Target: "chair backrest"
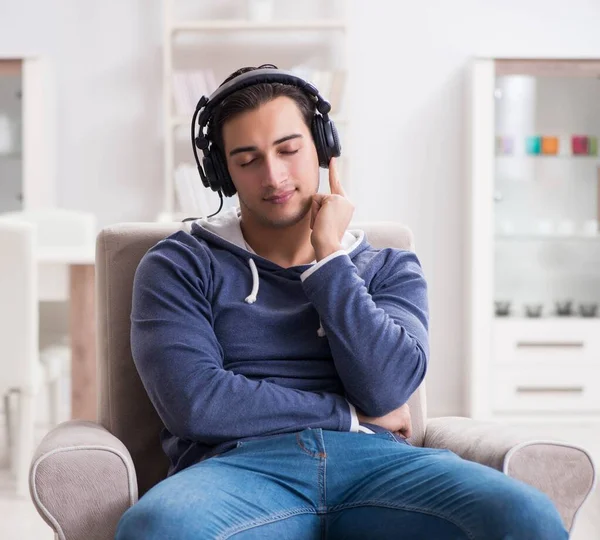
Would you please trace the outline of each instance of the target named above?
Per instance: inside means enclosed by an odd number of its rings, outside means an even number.
[[[0,361],[0,392],[3,396],[7,390],[14,388],[33,390],[36,384],[38,356],[38,326],[39,316],[37,294],[37,270],[35,256],[36,229],[32,224],[0,221],[0,342],[1,346]]]
[[[166,476],[167,462],[159,443],[159,434],[162,424],[147,396],[132,360],[130,345],[130,317],[133,276],[142,256],[161,239],[187,226],[180,223],[130,223],[104,228],[98,236],[96,256],[98,335],[99,395],[99,422],[124,443],[132,455],[137,473],[140,496]],[[352,227],[364,230],[370,243],[376,247],[393,247],[413,250],[412,233],[405,227],[394,222],[380,223],[353,223]],[[412,444],[422,445],[426,415],[424,383],[409,401],[413,422]]]

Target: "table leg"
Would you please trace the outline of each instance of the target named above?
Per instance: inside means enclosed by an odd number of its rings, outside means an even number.
[[[96,346],[95,311],[95,270],[93,264],[75,264],[70,266],[70,334],[72,355],[71,372],[72,397],[71,404],[71,418],[76,419],[97,421]]]

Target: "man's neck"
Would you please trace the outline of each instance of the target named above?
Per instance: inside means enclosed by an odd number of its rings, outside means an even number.
[[[245,241],[258,255],[275,263],[284,268],[301,265],[309,264],[315,260],[315,253],[310,240],[311,232],[310,225],[310,214],[306,215],[301,221],[289,227],[278,229],[265,226],[247,217],[242,214],[240,225]]]

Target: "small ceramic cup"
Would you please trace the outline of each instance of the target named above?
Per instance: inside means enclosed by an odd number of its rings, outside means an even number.
[[[543,305],[541,304],[529,304],[525,305],[525,313],[527,317],[532,318],[536,318],[541,317],[543,309]]]
[[[510,315],[510,308],[511,302],[509,301],[495,301],[495,314],[498,316],[506,316]]]
[[[579,312],[582,317],[596,317],[598,312],[598,304],[591,302],[587,302],[579,304]]]
[[[558,301],[555,303],[556,309],[556,314],[559,316],[571,316],[573,313],[573,302],[570,300],[566,300],[562,301]]]

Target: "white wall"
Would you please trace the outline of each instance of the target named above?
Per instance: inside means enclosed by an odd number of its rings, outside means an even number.
[[[350,80],[354,144],[346,149],[352,152],[353,199],[358,203],[358,219],[395,219],[409,224],[415,232],[418,251],[430,283],[432,359],[428,386],[431,415],[462,413],[463,344],[462,335],[462,231],[465,202],[463,196],[464,163],[465,69],[471,55],[508,55],[600,56],[600,2],[596,0],[430,0],[424,3],[406,0],[349,0],[353,23],[351,51]],[[58,140],[58,204],[96,212],[101,226],[116,221],[153,219],[160,209],[162,163],[161,142],[161,2],[157,0],[52,0],[1,1],[0,6],[0,53],[47,53],[56,64],[59,127]]]

